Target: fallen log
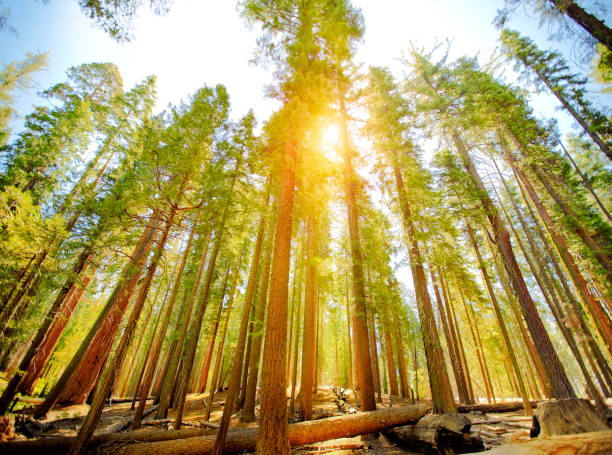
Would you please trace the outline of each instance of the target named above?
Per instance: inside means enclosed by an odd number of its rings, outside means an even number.
[[[200,426],[215,429],[219,429],[219,424],[202,420],[202,422],[195,418],[189,417],[189,420],[182,420],[182,425],[191,426]],[[174,423],[176,419],[165,418],[167,419],[162,419],[150,420],[142,423],[142,425],[152,426],[156,426]]]
[[[109,401],[111,406],[114,404],[126,403],[130,403],[135,399],[132,397],[111,397]],[[148,400],[152,400],[155,398],[152,396],[147,398],[147,402]],[[140,397],[136,397],[137,400]]]
[[[431,406],[424,404],[416,404],[408,406],[386,409],[305,422],[289,425],[289,441],[291,446],[296,446],[334,439],[351,437],[385,430],[394,426],[415,422],[430,410]],[[143,443],[114,447],[108,446],[108,453],[115,455],[172,455],[207,454],[211,453],[214,447],[216,436],[205,436],[180,440],[166,441],[154,443]],[[226,454],[247,452],[255,450],[255,440],[257,427],[235,430],[228,432],[223,451]]]
[[[554,436],[607,430],[609,427],[602,417],[598,415],[594,407],[588,400],[584,399],[571,398],[567,399],[554,400],[543,402],[534,414],[533,419],[532,437],[540,435],[545,436]]]
[[[89,449],[94,449],[100,446],[108,444],[115,444],[155,442],[198,437],[212,434],[213,430],[208,430],[204,428],[187,428],[179,430],[140,430],[120,433],[104,434],[94,435],[89,444]],[[74,441],[75,437],[49,436],[40,439],[20,440],[16,440],[0,443],[0,453],[3,455],[28,455],[34,453],[44,453],[61,454],[66,453]]]
[[[117,422],[110,425],[99,433],[104,434],[118,433],[122,431],[131,426],[135,416],[135,412],[133,410],[128,417],[124,418]],[[149,415],[158,409],[158,405],[154,405],[143,413],[143,418]]]
[[[558,436],[529,441],[503,445],[495,449],[485,452],[488,455],[579,455],[612,454],[612,430],[601,431],[577,434]]]
[[[531,422],[533,417],[529,416],[530,417],[516,416],[518,417],[503,418],[491,419],[475,420],[471,422],[474,427],[474,425],[491,424],[501,424],[511,422],[518,422],[527,421]]]
[[[515,402],[509,402],[489,404],[490,403],[479,403],[467,405],[463,404],[458,406],[458,412],[463,413],[475,412],[492,413],[510,412],[523,410],[523,401],[517,401]],[[532,408],[535,408],[542,401],[530,401]]]
[[[400,445],[426,453],[465,453],[484,449],[483,442],[478,433],[471,433],[471,422],[466,416],[455,413],[450,413],[439,415],[427,415],[414,424],[396,427],[384,433]]]

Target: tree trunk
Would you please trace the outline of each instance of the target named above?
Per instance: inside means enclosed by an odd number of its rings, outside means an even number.
[[[176,206],[173,205],[167,218],[162,232],[149,266],[147,273],[132,311],[116,350],[107,365],[96,390],[88,413],[80,429],[74,442],[69,451],[69,455],[80,455],[85,452],[100,416],[105,402],[116,378],[117,373],[139,318],[160,260],[163,254],[168,236],[173,224],[176,213]]]
[[[487,455],[556,455],[561,453],[586,455],[606,454],[612,452],[612,430],[602,431],[572,435],[566,435],[543,439],[536,439],[525,443],[507,444],[487,452]]]
[[[197,306],[195,310],[195,318],[190,325],[190,329],[187,335],[181,356],[182,370],[177,383],[178,389],[175,401],[176,413],[174,428],[180,429],[188,385],[194,361],[203,318],[207,308],[210,289],[214,278],[214,273],[216,266],[216,262],[225,231],[225,226],[231,203],[234,185],[236,180],[240,161],[237,161],[234,173],[229,190],[230,195],[226,201],[224,211],[217,232],[214,247],[207,267],[207,271],[203,287],[200,293],[200,298]],[[244,251],[242,251],[239,258],[235,276],[236,280],[240,270],[242,258]]]
[[[222,356],[227,334],[227,331],[236,288],[237,278],[239,273],[240,265],[236,272],[229,301],[228,303],[226,315],[220,340],[217,348],[217,352],[210,386],[207,407],[204,419],[209,420],[211,410],[215,391],[215,387],[220,371]],[[226,401],[229,399],[226,395]],[[233,400],[229,400],[231,404]]]
[[[394,426],[415,422],[432,408],[424,404],[416,404],[407,406],[328,418],[288,425],[287,438],[287,445],[295,446],[344,437],[351,437],[385,430]],[[137,444],[118,447],[113,455],[173,455],[208,454],[213,453],[215,436],[185,438],[181,440]],[[255,450],[256,436],[262,430],[258,428],[248,428],[231,431],[227,436],[227,441],[221,453],[225,454],[249,452]]]
[[[442,301],[439,288],[436,279],[432,264],[431,266],[431,259],[429,269],[439,314],[440,314],[442,326],[444,331],[452,367],[454,375],[460,402],[469,404],[470,400],[458,350],[455,338],[451,332],[450,327]]]
[[[524,404],[525,415],[532,415],[531,407],[523,378],[511,341],[508,331],[505,324],[500,306],[498,302],[485,264],[472,228],[466,220],[466,225],[469,239],[473,246],[484,281],[491,301],[493,305],[494,312],[503,338],[505,347],[513,368],[518,384],[518,388]]]
[[[246,386],[245,400],[242,410],[241,422],[251,422],[255,420],[255,406],[257,386],[259,374],[259,364],[264,331],[264,320],[268,296],[268,291],[271,257],[272,251],[268,244],[261,270],[261,280],[257,302],[254,311],[253,327],[251,337],[251,349],[247,360],[249,368]]]
[[[170,405],[180,359],[179,350],[182,350],[198,290],[202,274],[205,266],[208,249],[213,228],[211,226],[206,236],[203,236],[202,250],[199,258],[196,272],[193,278],[191,289],[183,305],[182,314],[177,322],[177,328],[180,327],[180,331],[176,340],[173,340],[168,352],[168,363],[165,367],[159,401],[159,407],[156,414],[156,418],[166,418],[168,409]]]
[[[541,202],[530,182],[518,166],[514,157],[507,151],[506,156],[509,161],[522,190],[525,191],[534,205],[543,224],[547,230],[557,251],[568,271],[574,285],[583,302],[590,312],[594,319],[596,326],[604,341],[609,353],[612,353],[612,328],[607,317],[591,292],[588,287],[586,281],[577,266],[564,240],[555,228],[555,224],[549,215],[546,209]]]
[[[510,243],[509,234],[489,196],[466,149],[464,144],[458,133],[454,132],[452,136],[456,147],[463,161],[467,172],[471,176],[479,191],[479,196],[493,229],[496,243],[514,291],[517,297],[530,332],[541,354],[543,364],[552,386],[552,395],[556,398],[574,398],[575,394],[562,365],[556,353],[527,288]]]
[[[345,94],[343,90],[339,93],[340,111],[341,147],[343,151],[344,167],[344,181],[348,218],[350,247],[352,263],[352,274],[354,317],[354,335],[356,350],[355,354],[357,374],[360,389],[361,411],[370,411],[376,409],[372,368],[372,361],[370,355],[369,341],[367,323],[367,311],[366,307],[362,257],[357,204],[356,200],[358,189],[358,181],[352,165],[352,150],[349,142],[348,123],[348,116],[345,105]]]
[[[46,316],[29,346],[18,367],[18,371],[9,381],[0,398],[0,415],[6,412],[16,393],[24,392],[28,395],[32,393],[34,386],[40,376],[76,306],[92,278],[91,263],[93,255],[90,249],[86,247],[79,257],[65,283],[48,311]]]
[[[198,211],[189,236],[174,283],[170,299],[166,306],[166,310],[162,324],[159,330],[158,335],[152,348],[140,393],[140,401],[133,420],[132,428],[139,428],[144,410],[147,397],[149,393],[160,354],[163,342],[172,313],[187,260],[190,254],[192,243],[199,218],[199,211]]]
[[[295,332],[293,352],[293,359],[291,377],[291,390],[289,412],[289,418],[293,418],[295,413],[295,398],[298,364],[299,344],[302,324],[299,323],[302,316],[302,282],[303,280],[305,247],[303,239],[306,233],[302,235],[301,247],[298,251],[296,262],[297,286],[294,288],[293,301],[297,301],[297,309],[295,317]]]
[[[90,346],[94,346],[97,334],[110,324],[117,312],[122,312],[121,307],[125,308],[135,289],[136,285],[145,266],[146,261],[153,245],[153,237],[158,224],[157,216],[154,214],[152,223],[147,226],[140,238],[132,254],[128,263],[123,269],[122,278],[115,288],[89,332],[77,351],[57,382],[50,391],[44,402],[35,409],[34,416],[39,418],[45,415],[59,399],[60,395],[69,384],[71,378],[84,360],[86,355],[89,351]]]
[[[263,241],[266,227],[266,213],[268,209],[270,190],[270,182],[268,181],[266,188],[266,192],[264,210],[259,221],[258,231],[245,295],[240,327],[235,349],[230,369],[230,381],[227,393],[222,417],[218,434],[214,444],[214,449],[215,453],[222,453],[223,448],[231,416],[234,400],[237,394],[240,384],[247,332],[250,322],[251,309],[256,287]],[[291,183],[291,191],[294,187]]]
[[[308,218],[307,227],[305,303],[303,329],[302,360],[300,391],[299,395],[300,399],[299,419],[303,421],[312,419],[313,371],[315,367],[315,360],[316,352],[315,348],[316,326],[316,276],[317,272],[316,267],[317,243],[315,221],[312,216]]]

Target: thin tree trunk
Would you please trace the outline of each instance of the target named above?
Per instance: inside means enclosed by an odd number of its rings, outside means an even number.
[[[300,402],[299,419],[302,421],[312,419],[313,370],[315,366],[315,354],[316,320],[315,316],[316,308],[316,265],[317,245],[315,221],[312,217],[309,217],[307,223],[306,260],[306,276],[304,316],[303,329],[302,362],[300,388]]]
[[[213,230],[212,225],[205,236],[203,236],[202,248],[196,272],[193,278],[191,289],[186,297],[177,322],[177,330],[180,326],[180,331],[176,340],[173,341],[168,351],[168,362],[163,371],[161,391],[159,397],[159,405],[156,416],[158,419],[167,417],[167,413],[171,401],[178,368],[181,357],[179,353],[183,346],[201,278],[205,266],[211,235]]]
[[[222,240],[225,233],[225,226],[231,203],[234,185],[236,180],[240,161],[237,161],[229,190],[230,195],[225,203],[225,208],[218,228],[214,247],[207,267],[207,271],[203,287],[198,304],[195,310],[195,318],[192,322],[191,329],[185,339],[185,344],[181,356],[182,368],[181,375],[179,375],[177,401],[175,399],[176,414],[174,426],[175,429],[180,429],[187,391],[189,381],[195,356],[203,318],[207,308],[210,290],[214,276],[218,254],[221,247]],[[236,280],[241,267],[242,258],[244,251],[242,251],[239,258],[236,273]]]
[[[202,394],[205,391],[208,380],[209,371],[220,321],[223,308],[223,303],[227,287],[229,277],[230,267],[228,267],[225,274],[224,283],[222,287],[221,299],[220,299],[216,315],[214,320],[211,338],[208,343],[205,352],[200,375],[200,379],[198,389]]]
[[[240,327],[235,349],[230,369],[230,381],[227,393],[222,417],[214,448],[214,453],[222,454],[222,452],[231,416],[233,404],[235,398],[240,384],[247,332],[250,323],[252,303],[256,287],[263,240],[266,226],[266,213],[269,201],[270,189],[270,183],[268,182],[266,192],[264,210],[259,221],[258,231],[245,295]],[[293,183],[290,183],[291,189],[293,191]],[[291,208],[292,206],[292,196],[291,198]]]
[[[157,227],[158,217],[154,214],[152,223],[146,227],[133,252],[128,263],[123,269],[122,278],[119,282],[77,351],[57,382],[49,392],[44,402],[35,409],[34,416],[38,418],[45,416],[57,401],[84,358],[97,334],[111,317],[111,311],[115,313],[115,308],[120,309],[130,298],[145,266],[146,260],[152,248],[154,234]]]
[[[506,325],[503,319],[502,311],[498,302],[489,276],[476,239],[473,230],[466,220],[466,225],[469,239],[473,246],[490,299],[493,305],[494,312],[503,338],[506,350],[518,382],[518,390],[523,401],[524,405],[525,415],[532,415],[532,411],[522,374],[516,357]]]
[[[106,400],[116,378],[117,373],[137,323],[160,260],[165,250],[165,245],[177,211],[177,206],[173,205],[167,218],[143,283],[122,336],[116,350],[107,365],[94,395],[91,406],[74,442],[67,455],[80,455],[84,453],[93,434]]]
[[[131,428],[138,428],[140,425],[146,402],[160,355],[164,339],[174,307],[187,260],[191,251],[191,247],[199,219],[199,212],[198,212],[192,226],[189,236],[173,286],[170,300],[167,304],[163,321],[149,358],[147,367],[140,393],[140,399]]]
[[[398,362],[398,366],[401,389],[401,396],[404,398],[409,398],[410,394],[406,374],[406,369],[405,356],[401,334],[400,324],[398,319],[397,306],[395,311],[392,313],[392,323],[394,330],[394,340],[396,347]]]
[[[272,253],[271,248],[267,246],[261,269],[261,281],[259,291],[258,299],[254,309],[253,327],[251,337],[251,348],[249,356],[246,360],[249,364],[249,368],[246,386],[245,400],[242,410],[241,422],[251,422],[255,420],[255,405],[258,379],[259,375],[259,364],[264,332],[264,320],[268,297],[268,293],[271,258]]]
[[[464,144],[458,133],[454,131],[452,135],[453,141],[463,161],[467,172],[471,176],[479,191],[479,196],[493,229],[496,243],[514,291],[517,297],[530,332],[539,350],[542,354],[542,360],[544,367],[551,382],[553,398],[575,398],[575,394],[563,367],[556,353],[527,288],[510,243],[509,234],[489,196],[466,149]]]
[[[442,325],[444,331],[452,367],[455,378],[459,399],[463,403],[469,403],[470,401],[464,374],[459,354],[456,340],[450,329],[450,325],[442,301],[439,289],[430,259],[429,271],[440,316]]]
[[[431,391],[434,404],[433,408],[435,413],[445,412],[456,412],[456,408],[439,338],[432,305],[427,287],[427,282],[424,271],[418,242],[416,238],[414,225],[404,186],[403,179],[398,163],[397,152],[391,156],[391,162],[400,203],[400,207],[409,244],[409,253],[419,316],[427,361]]]
[[[354,335],[356,350],[355,354],[357,374],[360,391],[361,411],[367,411],[375,410],[376,406],[368,332],[362,257],[357,204],[356,200],[358,189],[357,177],[352,166],[352,150],[349,142],[348,123],[348,116],[345,105],[345,94],[343,90],[339,93],[340,111],[341,146],[343,151],[344,167],[344,181],[348,218],[350,247],[352,263],[352,274],[354,317]]]
[[[210,384],[208,400],[205,416],[205,420],[209,420],[212,404],[214,397],[216,383],[219,376],[223,351],[227,335],[227,331],[236,289],[237,279],[241,267],[239,265],[236,271],[228,304],[223,328],[217,349],[216,357]],[[229,399],[226,395],[226,401]],[[233,399],[229,402],[232,403]]]

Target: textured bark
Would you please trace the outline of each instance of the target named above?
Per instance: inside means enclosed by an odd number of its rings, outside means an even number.
[[[267,304],[271,257],[271,249],[267,248],[261,271],[261,282],[257,302],[255,306],[252,332],[251,337],[251,348],[248,359],[249,368],[246,387],[245,399],[240,420],[243,422],[251,422],[255,420],[255,406],[257,386],[259,374],[259,363],[264,331],[264,317]]]
[[[266,335],[263,354],[261,391],[261,409],[259,430],[257,434],[257,453],[261,455],[266,454],[288,454],[290,450],[287,432],[286,372],[287,315],[288,291],[295,183],[295,168],[297,156],[297,144],[291,141],[285,144],[276,218],[276,225],[273,250],[273,260],[271,268],[269,298],[266,326]],[[215,454],[220,455],[225,441],[222,437],[223,425],[215,446]],[[225,408],[223,417],[229,419],[230,408]]]
[[[16,372],[9,381],[0,398],[0,415],[6,412],[16,393],[22,393],[31,394],[35,384],[40,376],[75,308],[86,288],[92,278],[91,263],[93,255],[90,249],[86,248],[80,255],[71,272],[47,313],[41,325],[31,341],[28,349],[22,357]]]
[[[237,271],[232,285],[232,289],[227,308],[224,324],[219,342],[217,348],[216,357],[210,384],[208,400],[205,416],[206,420],[209,420],[211,410],[214,397],[216,383],[219,376],[223,352],[226,339],[228,326],[235,294],[238,271]],[[219,385],[219,391],[221,388]]]
[[[544,367],[551,383],[553,398],[574,398],[575,394],[562,365],[556,353],[525,283],[512,248],[508,232],[485,188],[459,134],[456,132],[452,134],[453,141],[463,161],[466,170],[479,190],[479,197],[490,221],[497,246],[514,291],[517,297],[531,335],[540,353]]]
[[[607,454],[612,453],[612,430],[607,430],[595,432],[560,436],[543,439],[538,439],[523,443],[519,443],[503,445],[495,449],[488,451],[486,455],[586,455]]]
[[[583,302],[593,317],[596,326],[604,341],[609,353],[612,353],[612,327],[600,304],[595,298],[590,290],[584,277],[575,262],[564,239],[560,235],[555,228],[555,224],[537,195],[529,180],[519,167],[514,158],[510,153],[506,153],[507,158],[510,163],[520,185],[521,190],[527,193],[529,198],[535,207],[537,212],[551,239],[553,244],[567,269],[574,285]]]
[[[525,415],[531,415],[532,411],[522,374],[518,362],[506,325],[504,321],[502,311],[496,296],[485,264],[472,228],[466,221],[468,236],[475,252],[478,262],[493,308],[504,342],[505,347],[516,377],[518,385],[518,389],[523,400]]]
[[[167,239],[176,215],[176,206],[172,206],[165,222],[164,228],[161,234],[137,298],[126,326],[116,349],[108,363],[97,387],[90,408],[73,444],[67,454],[71,455],[80,455],[84,453],[93,434],[106,400],[115,380],[118,371],[139,318],[160,260],[164,252]]]
[[[383,310],[384,331],[386,355],[387,368],[388,372],[389,384],[389,394],[395,396],[399,395],[399,391],[397,382],[397,378],[392,346],[392,340],[390,332],[391,328],[387,310],[385,307]]]
[[[297,284],[294,290],[293,301],[297,301],[297,309],[295,317],[295,332],[293,352],[293,357],[291,377],[291,390],[289,412],[289,417],[293,418],[295,411],[295,395],[297,384],[298,357],[299,353],[299,344],[302,324],[299,322],[302,316],[302,285],[304,266],[304,260],[305,250],[304,242],[302,239],[301,246],[296,261],[297,270],[295,272],[297,275]],[[304,235],[302,235],[303,240]]]
[[[179,351],[182,350],[195,302],[201,278],[206,262],[210,238],[212,231],[212,226],[205,237],[204,235],[201,253],[198,262],[197,269],[193,278],[193,282],[190,290],[183,305],[182,312],[177,323],[177,329],[180,330],[177,339],[172,342],[168,352],[168,362],[163,373],[163,380],[159,400],[159,407],[157,411],[156,418],[166,418],[168,409],[170,405],[180,359]]]
[[[203,318],[207,308],[210,289],[215,275],[216,262],[225,232],[225,226],[231,203],[234,185],[237,177],[237,173],[241,162],[237,161],[229,190],[230,195],[225,202],[225,207],[223,213],[217,232],[214,247],[208,263],[204,284],[200,294],[200,298],[194,312],[195,317],[191,322],[189,331],[187,333],[181,356],[181,373],[178,377],[177,386],[177,394],[174,402],[176,409],[176,414],[174,426],[175,429],[180,429],[189,381],[194,361]],[[240,272],[242,258],[244,251],[242,251],[239,259],[235,274],[235,280]]]
[[[376,326],[373,314],[372,315],[373,310],[369,308],[368,315],[368,322],[370,338],[371,356],[373,361],[374,369],[374,376],[375,388],[377,396],[377,402],[382,403],[382,394],[381,377],[379,369],[378,342],[377,341]],[[337,344],[336,346],[336,358],[337,356]],[[338,366],[336,360],[336,368]],[[336,381],[337,386],[338,381]]]
[[[592,404],[587,399],[564,399],[540,403],[534,417],[534,424],[537,420],[537,434],[542,437],[558,436],[559,435],[583,433],[597,431],[608,430],[609,426],[596,412]]]
[[[153,442],[192,438],[207,435],[214,432],[204,428],[186,428],[188,429],[174,430],[144,429],[142,430],[117,433],[101,434],[94,435],[91,439],[88,445],[88,449],[92,451],[102,445],[112,446],[116,444],[121,445],[128,443],[133,444],[145,442]],[[21,440],[16,440],[0,443],[0,452],[4,455],[28,455],[36,453],[60,454],[66,453],[76,437],[70,436],[66,437],[54,436],[55,437]]]
[[[469,370],[465,356],[464,348],[462,339],[459,335],[459,329],[458,325],[450,297],[450,294],[445,282],[441,270],[437,266],[437,270],[441,288],[448,324],[449,322],[449,332],[454,342],[457,353],[458,369],[463,379],[465,385],[466,397],[465,404],[470,404],[475,402],[473,389]]]
[[[356,199],[358,190],[357,176],[352,165],[352,156],[353,152],[349,141],[348,124],[348,116],[345,105],[346,89],[342,88],[339,94],[340,112],[341,147],[343,152],[344,168],[344,181],[348,218],[350,247],[352,264],[352,282],[354,313],[354,337],[356,350],[355,354],[358,383],[360,388],[361,411],[368,411],[376,409],[376,405],[368,334],[366,300],[364,282],[364,276],[357,205]]]
[[[393,315],[394,340],[396,347],[398,362],[398,366],[401,390],[401,396],[404,398],[409,398],[410,394],[406,372],[407,372],[406,367],[405,356],[402,337],[397,312],[399,309],[396,308]]]
[[[236,397],[240,384],[247,332],[250,322],[251,309],[256,287],[263,241],[266,228],[266,212],[268,209],[270,190],[270,185],[268,181],[266,192],[264,210],[259,221],[258,231],[246,290],[245,294],[240,327],[235,349],[230,369],[230,381],[227,393],[222,417],[218,434],[214,444],[214,449],[215,453],[222,453],[223,448],[231,416],[234,401]]]
[[[567,315],[558,300],[554,289],[551,284],[545,269],[537,253],[538,249],[533,249],[533,254],[538,262],[539,270],[534,265],[522,241],[511,222],[499,197],[496,193],[501,207],[507,221],[511,227],[514,235],[533,275],[536,280],[556,322],[584,376],[589,392],[596,402],[599,409],[604,413],[606,407],[599,391],[596,387],[587,369],[583,358],[578,348],[576,340],[570,327],[566,326]],[[577,334],[580,340],[582,340],[583,334]],[[584,345],[586,354],[589,355],[588,349]],[[580,324],[581,318],[577,315]],[[597,372],[596,368],[592,369]]]
[[[460,402],[465,403],[469,403],[470,401],[466,383],[455,337],[450,328],[451,327],[443,304],[439,289],[431,262],[429,269],[439,313],[448,349],[456,384]]]
[[[38,418],[44,416],[58,400],[73,375],[79,368],[90,348],[95,343],[97,334],[113,320],[116,313],[121,311],[121,306],[126,305],[134,291],[141,274],[145,266],[145,262],[153,245],[153,238],[158,222],[157,218],[154,214],[152,223],[146,227],[127,264],[123,269],[122,278],[115,288],[98,317],[77,351],[57,382],[49,392],[44,402],[35,409],[34,416]],[[101,367],[96,371],[96,377]]]
[[[392,428],[384,433],[401,446],[408,447],[415,452],[424,453],[464,453],[468,451],[482,451],[484,447],[482,439],[478,433],[470,433],[471,424],[470,419],[466,416],[454,413],[438,415],[426,415],[414,424]]]
[[[346,307],[347,335],[347,339],[348,359],[349,363],[347,368],[349,377],[348,386],[351,390],[353,387],[353,354],[352,356],[353,348],[353,344],[351,334],[351,319],[348,284],[345,291],[346,295],[345,305]]]
[[[467,323],[471,334],[473,343],[476,353],[478,362],[480,367],[486,394],[487,396],[487,400],[490,404],[492,401],[492,392],[485,361],[485,356],[480,341],[480,339],[476,331],[477,325],[471,316],[469,307],[468,306],[461,290],[460,291],[460,295],[466,316]]]
[[[191,251],[191,247],[197,225],[199,218],[199,212],[198,212],[190,233],[173,286],[169,302],[167,302],[164,318],[153,346],[148,360],[143,382],[140,392],[140,400],[135,415],[132,428],[139,428],[146,403],[151,386],[165,336],[174,306],[186,263]]]
[[[420,251],[408,202],[400,169],[398,168],[397,155],[393,154],[391,163],[393,170],[404,224],[409,244],[409,254],[416,298],[428,369],[430,385],[432,394],[434,413],[441,413],[455,412],[456,408],[444,359],[440,339],[435,322],[435,318],[429,294]]]
[[[132,370],[140,352],[140,347],[143,341],[147,331],[149,322],[161,288],[161,284],[160,284],[152,301],[151,305],[143,323],[139,337],[130,360],[130,364],[125,373],[122,371],[125,367],[125,363],[123,363],[119,373],[117,376],[117,380],[115,384],[115,391],[117,388],[123,373],[126,376],[122,386],[118,394],[121,397],[125,397],[125,390],[132,375]]]

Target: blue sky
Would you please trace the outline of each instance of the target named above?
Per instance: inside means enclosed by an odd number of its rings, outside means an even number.
[[[41,90],[64,79],[65,71],[71,66],[87,62],[113,62],[119,67],[127,89],[150,74],[158,76],[158,109],[162,109],[169,103],[177,103],[203,85],[226,84],[231,97],[234,117],[242,116],[250,107],[254,109],[259,119],[264,119],[274,110],[274,102],[264,99],[263,87],[273,79],[269,71],[249,64],[258,34],[256,30],[249,30],[238,15],[235,1],[191,0],[175,0],[168,15],[157,18],[144,7],[135,21],[135,38],[131,43],[117,44],[80,12],[77,0],[52,0],[47,4],[34,0],[4,0],[1,6],[11,8],[11,24],[19,30],[18,38],[4,32],[0,37],[0,62],[4,63],[22,58],[28,51],[50,51],[50,68],[35,78]],[[416,2],[393,0],[353,0],[354,4],[362,9],[366,24],[366,34],[356,59],[366,65],[388,65],[401,77],[402,67],[398,59],[411,44],[428,49],[437,41],[452,39],[451,57],[479,53],[485,60],[494,51],[498,34],[491,22],[503,0],[473,0],[466,2],[447,0]],[[510,25],[533,38],[542,47],[552,46],[546,39],[546,30],[537,28],[538,20],[534,14],[530,18],[520,10]],[[555,115],[563,120],[564,114],[554,111],[555,101],[547,97],[537,97],[535,109],[548,116]],[[34,94],[20,94],[17,107],[21,117],[29,112],[33,103],[39,102]],[[565,50],[569,49],[569,43],[565,43]]]

